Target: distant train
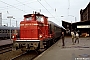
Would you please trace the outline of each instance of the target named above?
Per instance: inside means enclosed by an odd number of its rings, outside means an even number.
[[[21,21],[20,24],[20,39],[18,40],[19,39],[15,40],[12,41],[14,41],[13,45],[13,49],[29,50],[35,50],[40,51],[48,48],[49,47],[58,40],[59,40],[59,39],[61,36],[61,32],[66,30],[62,27],[61,27],[50,21],[48,21],[48,17],[47,17],[42,14],[36,13],[34,14],[30,14],[24,15],[24,21]]]
[[[10,29],[11,31],[11,38],[12,36],[12,35],[16,29],[18,34],[20,29],[19,27],[12,27],[4,26],[0,26],[0,40],[3,39],[10,39]],[[18,37],[19,39],[19,34],[17,35]]]

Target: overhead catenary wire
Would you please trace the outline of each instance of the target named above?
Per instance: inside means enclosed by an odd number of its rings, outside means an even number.
[[[15,0],[23,5],[35,10],[35,9],[21,2],[17,0]]]
[[[20,4],[28,7],[34,10],[37,10],[27,5],[26,5],[25,1],[24,3],[17,0],[16,1],[20,3],[11,5],[3,1],[0,1],[3,3],[7,5],[9,5],[4,9],[0,9],[0,10],[10,9],[12,7],[16,9],[25,13],[27,13],[25,10],[18,8],[20,6],[18,4],[22,3]],[[30,3],[29,4],[34,2],[38,2],[36,0],[35,1],[29,2],[26,4]],[[8,10],[7,10],[7,14],[10,14]],[[16,5],[17,5],[17,6],[16,7]]]
[[[50,8],[54,10],[55,12],[55,13],[57,16],[58,18],[57,12],[56,14],[56,9],[55,7],[55,11],[54,8],[52,8],[52,6],[45,0],[44,0],[48,5],[49,7],[50,5]],[[61,22],[59,20],[61,19],[57,18],[59,19],[58,22]]]
[[[27,12],[15,6],[17,4],[11,5],[6,2],[0,0],[0,2],[6,4],[7,6],[6,5],[7,13],[7,14],[11,14],[11,15],[13,14],[9,13],[8,8],[11,7],[16,9],[25,13],[27,13]],[[26,5],[24,3],[21,4]],[[29,7],[32,9],[34,8]],[[13,16],[15,17],[14,14]],[[36,0],[36,2],[37,2],[37,1]],[[19,3],[20,3],[20,2],[19,1]],[[1,10],[1,9],[0,8],[0,10]]]
[[[15,4],[12,5],[16,7],[22,6],[22,4],[17,3]],[[31,1],[33,2],[21,2],[26,5],[27,4],[34,3],[35,1]],[[0,10],[5,10],[6,8],[7,10],[7,6],[3,6],[5,7],[0,7]],[[10,9],[12,8],[9,8],[13,6],[9,6],[8,8]],[[29,6],[31,9],[35,9],[33,8]],[[38,1],[36,1],[36,2],[37,2]]]
[[[44,0],[49,6],[53,9],[49,3],[48,4],[46,0]]]
[[[52,8],[52,6],[45,0],[44,0],[51,8],[52,9],[56,12],[58,10],[55,8],[56,9]],[[58,16],[57,13],[56,15]]]
[[[54,18],[59,22],[49,11],[44,5],[37,0],[46,10],[50,13],[53,18]]]
[[[52,17],[56,18],[48,11],[48,10],[42,3],[37,0],[48,12],[52,15]]]
[[[0,2],[1,2],[7,5],[19,10],[26,13],[27,12],[23,10],[16,7],[5,2],[0,0]]]

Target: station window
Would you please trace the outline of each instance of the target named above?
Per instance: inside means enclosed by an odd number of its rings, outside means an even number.
[[[0,32],[1,34],[1,29]]]
[[[6,33],[6,30],[4,30],[4,33]]]
[[[11,30],[11,33],[15,32],[13,31],[15,30]]]
[[[8,30],[8,33],[10,33],[10,30]]]
[[[4,30],[2,30],[2,33],[4,33]]]
[[[1,30],[1,33],[3,33],[3,30]]]
[[[12,33],[14,33],[14,30],[12,30]]]
[[[6,33],[8,33],[8,30],[6,30]]]
[[[11,32],[12,34],[12,29]]]

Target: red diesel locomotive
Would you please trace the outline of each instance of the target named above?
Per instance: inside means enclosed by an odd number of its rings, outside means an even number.
[[[47,17],[42,14],[38,13],[33,13],[35,14],[30,14],[24,15],[24,21],[21,21],[20,24],[20,39],[18,39],[14,40],[13,46],[15,49],[28,50],[38,50],[39,51],[43,49],[43,50],[49,47],[59,39],[56,39],[61,37],[61,33],[63,29],[64,30],[63,28],[50,21],[48,21],[48,17]]]

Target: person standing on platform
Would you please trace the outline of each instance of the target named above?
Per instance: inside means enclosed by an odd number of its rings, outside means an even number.
[[[77,40],[79,45],[79,35],[76,31],[76,35],[75,44],[76,42]]]
[[[74,32],[71,32],[72,40],[73,46],[74,44],[74,40],[75,36]]]
[[[61,35],[62,41],[62,47],[66,46],[65,45],[64,38],[65,40],[64,33],[63,31]]]

